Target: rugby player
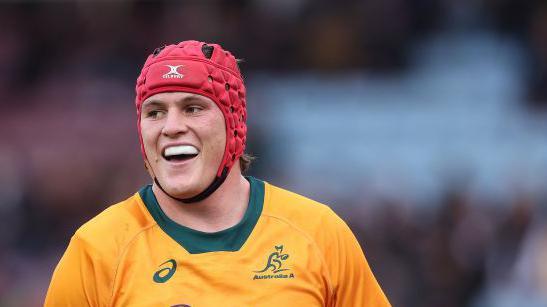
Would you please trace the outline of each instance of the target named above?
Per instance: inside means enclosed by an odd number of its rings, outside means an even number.
[[[315,306],[390,306],[374,276],[356,239],[349,228],[329,207],[252,177],[242,175],[251,163],[245,151],[247,130],[246,93],[244,82],[235,57],[219,45],[193,41],[186,41],[156,49],[147,59],[136,83],[137,129],[146,168],[152,182],[127,199],[108,208],[76,231],[55,270],[45,300],[45,306]]]

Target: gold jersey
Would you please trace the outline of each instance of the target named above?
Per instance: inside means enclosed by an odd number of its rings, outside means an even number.
[[[253,178],[249,177],[251,188],[249,204],[242,221],[229,229],[214,233],[205,233],[181,226],[167,217],[158,204],[150,186],[145,187],[128,199],[110,207],[78,229],[54,272],[44,306],[135,306],[190,307],[295,306],[390,306],[368,265],[361,248],[347,225],[327,206]]]

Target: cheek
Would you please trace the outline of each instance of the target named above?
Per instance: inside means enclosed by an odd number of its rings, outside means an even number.
[[[207,136],[207,141],[204,145],[209,148],[210,158],[214,161],[221,159],[224,153],[226,141],[226,131],[224,119],[222,116],[218,117],[218,116],[204,122],[202,127]]]
[[[216,132],[215,135],[215,142],[221,149],[221,150],[223,154],[226,142],[226,129],[224,120],[223,116],[222,118],[221,116],[219,120],[215,122],[215,127],[214,131]]]
[[[148,156],[151,152],[152,154],[155,144],[155,140],[153,128],[149,125],[141,123],[141,136],[145,151],[147,155]]]

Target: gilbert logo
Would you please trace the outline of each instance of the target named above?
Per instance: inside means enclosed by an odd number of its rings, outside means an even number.
[[[184,77],[184,75],[178,72],[178,68],[181,67],[183,67],[183,65],[175,65],[177,66],[171,65],[164,65],[170,69],[170,71],[162,76],[162,78],[165,78],[169,79],[173,78],[177,78],[179,79]]]
[[[278,245],[280,246],[275,246],[275,251],[270,254],[265,265],[263,269],[258,271],[253,271],[260,274],[254,274],[253,280],[262,279],[295,278],[294,274],[289,272],[285,273],[280,273],[286,271],[291,271],[287,268],[283,268],[284,261],[289,258],[289,254],[283,254],[283,245]]]
[[[176,270],[177,266],[176,260],[170,259],[160,265],[160,267],[164,267],[155,272],[153,276],[153,278],[154,282],[159,283],[164,283],[170,279],[174,274]]]

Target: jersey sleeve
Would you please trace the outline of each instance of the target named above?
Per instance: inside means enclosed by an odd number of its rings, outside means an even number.
[[[76,234],[72,238],[69,245],[57,266],[53,274],[44,304],[45,307],[78,306],[106,306],[111,294],[109,290],[111,275],[110,271],[105,264],[101,262],[101,256],[88,244]]]
[[[374,276],[362,250],[356,238],[345,222],[341,219],[333,212],[329,210],[329,214],[323,222],[325,233],[324,249],[325,261],[327,265],[330,276],[333,289],[333,303],[330,305],[336,307],[357,306],[370,307],[391,306],[388,300]]]

